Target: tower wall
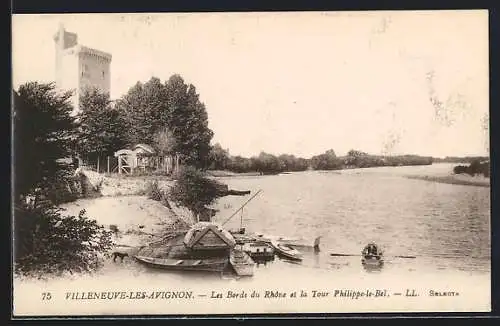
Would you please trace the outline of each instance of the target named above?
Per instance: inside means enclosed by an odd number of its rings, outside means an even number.
[[[79,82],[80,96],[87,87],[98,87],[101,91],[109,93],[110,91],[110,60],[107,58],[98,54],[86,52],[82,51],[79,55],[79,67],[80,71],[79,78]]]
[[[59,88],[64,91],[72,91],[73,95],[71,100],[73,104],[73,114],[76,114],[79,108],[78,98],[79,82],[78,78],[80,70],[78,60],[78,56],[74,54],[74,50],[69,50],[62,56],[61,61],[61,68],[60,75]]]

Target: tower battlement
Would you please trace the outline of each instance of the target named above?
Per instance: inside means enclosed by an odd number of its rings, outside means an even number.
[[[110,67],[113,56],[109,53],[78,44],[78,35],[75,33],[67,32],[61,24],[58,31],[53,37],[56,48],[56,85],[61,89],[65,91],[73,91],[73,100],[74,109],[73,114],[77,114],[81,108],[79,106],[79,100],[86,88],[91,87],[97,88],[104,92],[110,93]]]

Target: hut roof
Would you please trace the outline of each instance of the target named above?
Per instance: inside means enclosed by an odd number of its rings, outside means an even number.
[[[219,225],[214,223],[206,222],[199,222],[191,227],[191,229],[187,232],[185,237],[184,242],[187,247],[191,248],[199,242],[208,232],[212,232],[225,243],[231,248],[235,246],[236,243],[234,238],[228,231],[224,229]]]
[[[132,150],[134,150],[134,151],[140,148],[141,149],[150,154],[154,154],[155,152],[154,148],[152,146],[145,144],[137,144],[132,147]]]
[[[129,155],[133,154],[133,151],[132,151],[128,149],[123,149],[116,151],[114,155],[116,157],[122,155]]]

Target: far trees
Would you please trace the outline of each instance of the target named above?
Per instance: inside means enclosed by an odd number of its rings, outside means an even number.
[[[217,170],[225,170],[229,165],[230,160],[229,151],[222,148],[222,146],[218,143],[217,143],[213,146],[212,146],[209,154],[210,168],[210,169]]]
[[[334,150],[331,149],[320,155],[313,156],[311,159],[311,167],[315,170],[335,170],[343,168],[343,163],[336,155]]]

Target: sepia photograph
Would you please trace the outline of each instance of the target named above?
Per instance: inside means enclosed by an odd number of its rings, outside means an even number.
[[[342,313],[491,312],[491,257],[488,11],[481,10],[400,11],[354,11],[59,14],[12,14],[12,266],[12,317],[109,316],[165,316]]]

